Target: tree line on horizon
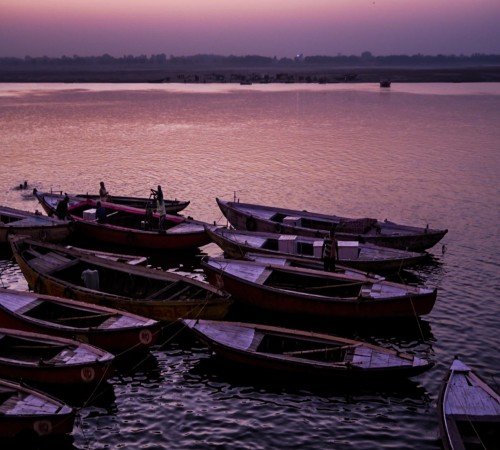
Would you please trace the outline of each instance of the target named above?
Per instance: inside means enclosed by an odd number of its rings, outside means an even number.
[[[301,64],[307,65],[356,66],[416,66],[439,65],[500,65],[500,55],[476,53],[469,55],[425,55],[421,54],[409,55],[397,55],[375,56],[368,50],[359,55],[343,55],[329,56],[323,55],[307,56],[299,55],[294,58],[285,57],[281,58],[253,55],[237,56],[233,55],[227,56],[208,54],[200,54],[189,56],[168,56],[164,53],[138,56],[128,55],[117,57],[106,54],[99,56],[72,56],[50,57],[46,56],[36,57],[27,56],[23,58],[15,57],[0,57],[0,66],[36,67],[53,66],[139,66],[153,67],[201,65],[212,66],[260,66],[264,67],[277,66],[287,66]]]

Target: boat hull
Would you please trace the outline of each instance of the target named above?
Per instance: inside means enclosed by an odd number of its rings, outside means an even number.
[[[93,243],[97,242],[117,246],[124,248],[132,248],[138,250],[158,251],[165,250],[170,250],[174,251],[195,249],[209,243],[210,239],[205,231],[190,233],[175,234],[154,232],[128,229],[104,224],[99,224],[86,221],[82,219],[75,219],[75,233],[80,237]]]
[[[42,365],[35,367],[22,367],[12,364],[4,364],[0,362],[0,377],[16,380],[22,380],[39,384],[46,384],[62,386],[85,384],[95,384],[106,380],[112,375],[113,370],[110,364],[97,364],[87,365],[69,368],[65,367],[43,367]]]

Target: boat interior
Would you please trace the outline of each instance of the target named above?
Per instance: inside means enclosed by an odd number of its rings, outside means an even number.
[[[462,416],[458,417],[454,417],[453,421],[460,436],[460,440],[462,441],[464,448],[468,450],[497,448],[498,444],[500,441],[500,418],[497,416],[482,416],[478,417],[472,416]]]
[[[112,316],[117,316],[113,313],[99,312],[75,308],[59,303],[42,301],[24,313],[23,315],[47,322],[56,323],[66,326],[78,328],[98,327]]]
[[[346,360],[346,356],[352,351],[353,345],[343,345],[339,343],[319,341],[316,342],[308,339],[302,339],[299,337],[289,336],[281,334],[265,333],[256,349],[257,352],[276,354],[293,357],[325,362],[342,362]]]
[[[139,274],[129,271],[116,269],[111,266],[97,264],[62,252],[58,252],[45,247],[27,245],[22,251],[22,256],[35,270],[72,285],[84,287],[109,294],[143,300],[170,300],[205,299],[209,292],[202,287],[182,280],[172,280],[149,277],[145,274]]]
[[[359,297],[361,289],[366,283],[349,279],[345,279],[332,277],[322,277],[309,274],[306,275],[295,272],[291,272],[274,269],[269,275],[263,284],[270,287],[287,290],[304,292],[308,294],[325,296],[330,297]]]
[[[14,405],[20,401],[23,401],[26,396],[26,394],[7,386],[0,386],[0,414],[6,414]]]
[[[314,247],[312,242],[302,242],[296,239],[294,243],[293,254],[312,257],[315,256],[314,251]],[[265,240],[265,241],[261,247],[263,249],[279,252],[284,251],[280,247],[279,240],[274,238],[270,238]]]
[[[314,217],[291,217],[282,213],[276,213],[269,219],[275,222],[293,226],[328,232],[334,225],[336,227],[336,231],[348,233],[359,233],[363,234],[378,228],[378,220],[370,218],[346,219],[338,218],[331,220],[312,218]]]
[[[7,224],[17,222],[22,220],[26,218],[27,217],[16,216],[18,215],[12,214],[6,214],[4,211],[3,214],[0,210],[0,224]]]
[[[0,334],[0,358],[22,361],[27,361],[33,363],[37,363],[40,361],[50,361],[69,346],[53,342],[41,341],[15,336]]]
[[[137,230],[152,231],[159,231],[159,218],[147,213],[141,214],[132,213],[127,211],[118,209],[114,210],[108,208],[106,212],[106,224],[118,226]],[[70,214],[90,221],[95,221],[95,208],[86,204],[81,205],[81,204],[69,209]],[[163,229],[167,230],[179,224],[178,222],[173,222],[166,219],[163,225]]]

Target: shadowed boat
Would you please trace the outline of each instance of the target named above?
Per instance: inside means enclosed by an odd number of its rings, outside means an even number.
[[[2,206],[0,206],[0,244],[7,244],[9,235],[17,235],[22,234],[39,240],[55,242],[62,241],[68,238],[71,233],[71,224],[65,221],[62,221],[26,211]]]
[[[440,432],[444,448],[448,450],[481,449],[489,449],[498,448],[500,441],[500,395],[466,365],[457,359],[452,364],[442,384],[438,400],[438,408]]]
[[[14,255],[31,289],[36,292],[79,300],[125,310],[137,314],[159,320],[172,322],[180,318],[195,318],[220,319],[224,317],[231,303],[228,294],[224,293],[204,282],[174,273],[116,262],[81,253],[75,250],[14,236],[10,241]]]
[[[128,312],[63,298],[4,289],[0,289],[0,327],[9,328],[76,339],[116,353],[148,349],[156,343],[161,332],[160,323],[154,320],[132,314]]]
[[[15,379],[19,379],[30,382],[63,385],[70,385],[96,383],[106,380],[112,373],[112,363],[115,358],[112,354],[93,346],[77,341],[59,337],[4,328],[0,328],[0,377]]]
[[[289,235],[233,230],[225,228],[207,227],[207,232],[211,238],[225,253],[230,258],[243,258],[247,252],[256,252],[268,255],[290,256],[302,259],[306,263],[323,263],[322,258],[324,239],[305,236]],[[404,268],[421,263],[429,256],[425,253],[418,253],[378,246],[371,244],[361,244],[356,241],[338,241],[338,264],[369,272],[384,273],[397,272]]]
[[[309,377],[340,377],[348,379],[398,376],[409,377],[419,374],[432,366],[431,362],[414,356],[359,341],[323,334],[264,325],[230,322],[198,320],[183,320],[184,324],[202,341],[219,356],[232,363],[249,367],[264,372],[272,371],[288,374],[305,375]]]
[[[55,398],[46,394],[11,381],[0,379],[0,437],[6,438],[28,435],[46,436],[72,433],[76,411]]]
[[[113,196],[108,196],[108,202],[144,210],[149,207],[155,209],[156,205],[155,201],[151,198],[141,197]],[[39,201],[46,213],[51,216],[55,213],[58,202],[64,198],[65,194],[61,193],[45,192],[38,192],[35,188],[32,193]],[[164,199],[166,214],[175,214],[186,208],[189,205],[190,201],[172,200]],[[96,201],[101,199],[99,195],[79,194],[68,194],[70,207],[81,202],[82,201],[88,199]]]
[[[437,290],[399,284],[360,274],[328,272],[287,266],[269,265],[256,261],[231,260],[219,258],[205,258],[202,262],[202,266],[209,280],[213,285],[230,293],[235,301],[263,310],[299,316],[312,316],[325,319],[331,318],[372,319],[410,318],[428,314],[433,308],[437,294]]]
[[[94,242],[141,250],[157,251],[168,250],[176,251],[185,250],[192,250],[211,242],[205,230],[206,223],[181,216],[166,215],[160,231],[160,219],[157,213],[148,214],[144,209],[139,209],[112,203],[101,202],[106,212],[106,218],[104,222],[98,222],[96,218],[97,201],[89,199],[84,199],[68,207],[68,215],[73,220],[75,227],[75,232],[79,237]],[[43,198],[42,194],[37,194],[38,199]]]
[[[356,219],[305,211],[294,210],[261,205],[226,201],[217,198],[217,203],[223,214],[235,229],[241,230],[320,237],[328,235],[331,229],[335,226],[335,235],[339,240],[352,239],[387,247],[413,251],[421,251],[432,247],[443,238],[448,230],[442,230],[416,227],[398,224],[388,221],[380,221],[370,218],[362,218]]]

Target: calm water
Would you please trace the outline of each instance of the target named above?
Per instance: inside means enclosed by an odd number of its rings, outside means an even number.
[[[344,449],[403,448],[438,449],[439,445],[435,405],[440,382],[454,355],[459,355],[493,385],[497,385],[500,365],[499,310],[499,260],[500,84],[457,84],[395,85],[384,92],[374,85],[279,86],[175,85],[30,85],[0,84],[0,204],[34,210],[38,205],[11,188],[25,180],[39,188],[96,192],[102,179],[112,194],[148,195],[149,188],[162,183],[166,196],[192,200],[186,213],[202,220],[224,222],[214,197],[232,198],[235,193],[243,201],[270,204],[356,216],[367,216],[451,230],[444,240],[446,252],[442,255],[441,244],[432,250],[436,262],[418,271],[420,284],[438,287],[438,300],[433,312],[422,321],[401,327],[349,325],[341,329],[333,325],[326,331],[357,337],[431,358],[437,363],[432,370],[401,385],[341,387],[334,383],[318,386],[303,379],[291,384],[281,380],[253,379],[224,370],[201,345],[186,339],[171,338],[134,369],[119,372],[98,399],[83,407],[72,437],[58,444],[64,448],[141,448]],[[21,274],[7,256],[0,260],[0,284],[21,289],[28,289]],[[210,245],[204,251],[218,253]]]

